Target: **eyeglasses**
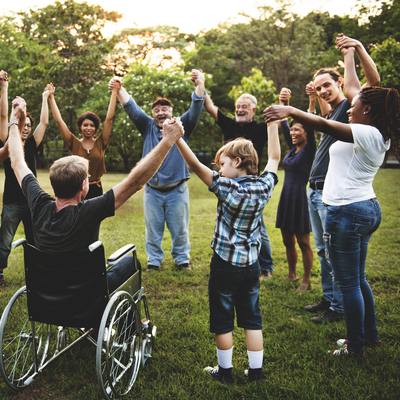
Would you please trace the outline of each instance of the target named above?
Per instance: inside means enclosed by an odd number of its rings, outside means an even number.
[[[31,128],[32,127],[31,124],[25,124],[26,129],[27,128]]]

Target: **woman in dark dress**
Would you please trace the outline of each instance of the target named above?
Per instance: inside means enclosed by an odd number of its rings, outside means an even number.
[[[296,270],[298,255],[296,245],[296,239],[302,253],[304,272],[303,279],[297,291],[304,292],[310,288],[310,279],[313,260],[313,252],[310,241],[310,233],[311,229],[308,206],[306,187],[316,150],[316,144],[314,131],[305,129],[303,125],[293,119],[289,127],[288,120],[284,119],[281,123],[281,127],[286,141],[290,150],[283,161],[285,176],[277,212],[276,227],[281,229],[282,238],[285,246],[289,269],[289,273],[285,279],[296,281],[299,280]],[[286,105],[289,103],[290,89],[282,88],[280,95],[280,103]]]

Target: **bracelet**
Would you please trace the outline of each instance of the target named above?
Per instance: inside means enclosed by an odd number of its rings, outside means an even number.
[[[11,121],[8,123],[8,127],[11,127],[13,125],[17,125],[18,126],[19,125],[18,121]]]
[[[312,111],[309,109],[306,110],[308,111],[306,112],[311,113],[316,115],[317,113],[316,114],[316,109],[312,110]]]

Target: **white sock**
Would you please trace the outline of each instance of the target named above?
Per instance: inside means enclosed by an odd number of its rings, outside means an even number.
[[[233,346],[231,349],[225,350],[221,350],[217,348],[217,351],[218,363],[220,367],[226,369],[231,368],[233,367],[232,362]]]
[[[249,361],[249,367],[252,369],[257,369],[262,368],[263,356],[263,350],[259,351],[251,351],[247,350]]]

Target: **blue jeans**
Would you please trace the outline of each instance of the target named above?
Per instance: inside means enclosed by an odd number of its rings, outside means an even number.
[[[23,221],[26,239],[30,245],[35,245],[32,226],[30,210],[27,203],[11,203],[9,204],[3,204],[3,207],[1,216],[0,239],[0,269],[4,269],[7,267],[8,259],[11,249],[11,245],[18,227],[21,221]]]
[[[354,352],[363,353],[366,338],[370,340],[378,339],[378,334],[376,323],[374,297],[365,275],[365,262],[368,248],[368,244],[372,234],[380,225],[382,213],[379,202],[375,199],[352,203],[345,206],[327,206],[325,234],[324,234],[330,259],[334,272],[336,280],[341,290],[345,316],[347,331],[348,349]]]
[[[111,294],[113,292],[126,281],[129,277],[133,275],[136,271],[134,264],[134,260],[132,256],[125,257],[117,263],[107,270],[107,277],[109,293]],[[137,260],[137,266],[140,272],[141,270],[141,266],[139,260]]]
[[[321,269],[321,278],[323,294],[326,301],[330,302],[330,309],[343,314],[343,308],[340,290],[334,279],[332,268],[326,253],[323,235],[325,231],[326,207],[322,200],[322,190],[314,190],[310,188],[308,192],[308,201],[310,218],[314,240],[315,247],[320,261]]]
[[[261,271],[269,271],[273,272],[273,263],[270,243],[269,238],[264,220],[262,213],[261,218],[261,247],[259,256],[258,260],[260,265]]]
[[[176,264],[180,265],[189,262],[190,256],[189,227],[189,192],[185,181],[183,184],[168,192],[163,193],[156,189],[151,188],[149,185],[145,185],[143,201],[145,221],[146,225],[146,252],[148,256],[148,264],[159,266],[163,260],[164,254],[161,246],[164,233],[165,222],[172,238],[172,249],[171,253]]]
[[[209,288],[210,324],[210,333],[221,334],[232,332],[234,328],[234,317],[236,308],[237,323],[238,327],[253,330],[262,330],[262,318],[259,304],[260,272],[259,262],[247,267],[237,267],[230,264],[222,259],[214,252],[210,265]]]

